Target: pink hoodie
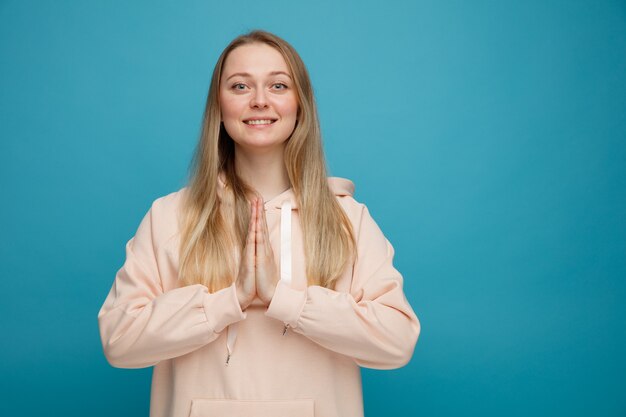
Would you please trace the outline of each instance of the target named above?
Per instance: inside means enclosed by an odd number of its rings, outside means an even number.
[[[403,277],[392,265],[394,250],[364,206],[353,198],[354,184],[346,179],[331,177],[328,183],[354,226],[358,257],[343,273],[334,290],[318,286],[307,286],[299,215],[294,190],[290,189],[264,203],[272,247],[281,272],[281,279],[269,307],[264,307],[258,299],[242,313],[233,285],[211,294],[204,285],[177,286],[179,232],[176,218],[184,188],[154,201],[134,236],[126,245],[126,258],[98,315],[101,338],[106,359],[113,367],[136,368],[153,366],[150,417],[181,416],[363,417],[361,379],[359,367],[391,369],[403,366],[410,360],[420,331],[420,325],[402,290]]]

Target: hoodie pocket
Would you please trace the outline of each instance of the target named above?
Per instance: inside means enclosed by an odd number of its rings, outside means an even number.
[[[314,417],[314,399],[285,400],[239,400],[217,399],[193,399],[189,417]]]

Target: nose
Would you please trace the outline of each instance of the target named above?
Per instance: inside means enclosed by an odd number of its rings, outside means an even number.
[[[254,93],[252,95],[250,103],[250,106],[254,108],[264,108],[268,106],[268,105],[264,90],[262,88],[260,89],[256,89]]]

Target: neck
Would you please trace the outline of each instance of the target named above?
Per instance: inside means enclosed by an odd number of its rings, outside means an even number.
[[[290,187],[290,183],[286,168],[284,161],[284,146],[261,152],[257,151],[251,152],[246,150],[235,144],[235,168],[238,174],[247,184],[251,186],[260,194],[264,201],[267,201],[278,195]]]

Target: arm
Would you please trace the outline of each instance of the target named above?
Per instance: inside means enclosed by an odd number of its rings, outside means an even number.
[[[155,230],[157,223],[154,219],[155,204],[142,220],[135,236],[126,244],[126,261],[117,274],[112,287],[98,315],[99,328],[105,356],[112,366],[123,368],[138,368],[151,366],[163,360],[183,355],[199,348],[216,339],[224,328],[230,324],[245,318],[245,313],[241,312],[234,284],[210,295],[206,286],[198,284],[173,289],[164,293],[155,249],[158,247]]]
[[[304,335],[320,345],[335,352],[352,357],[360,366],[379,369],[391,369],[403,366],[410,360],[420,331],[420,325],[402,290],[403,278],[393,266],[394,250],[368,212],[367,208],[363,206],[357,242],[357,259],[354,265],[352,285],[349,293],[336,291],[319,286],[309,286],[306,291],[295,290],[281,282],[278,286],[266,314],[287,324],[296,332]]]

